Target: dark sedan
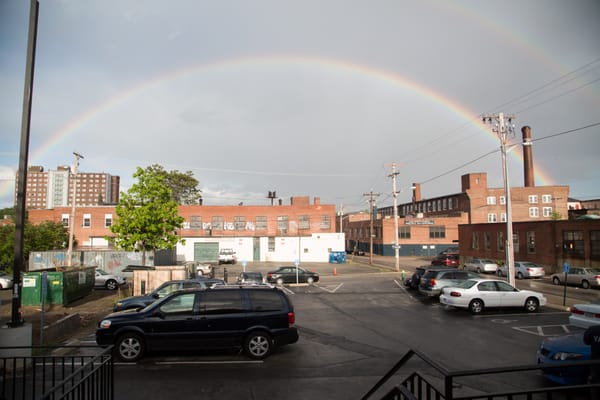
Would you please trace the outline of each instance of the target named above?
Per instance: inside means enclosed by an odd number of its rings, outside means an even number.
[[[311,284],[318,281],[319,277],[318,273],[307,270],[299,267],[291,266],[282,266],[275,270],[267,272],[267,281],[270,283],[275,283],[279,285],[286,283],[306,283]]]

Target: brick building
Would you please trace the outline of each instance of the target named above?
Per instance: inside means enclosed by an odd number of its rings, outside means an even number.
[[[188,205],[179,207],[179,213],[185,220],[181,229],[177,232],[186,242],[177,246],[177,253],[180,261],[194,260],[194,249],[201,243],[218,243],[220,247],[234,248],[240,260],[283,261],[328,261],[329,251],[343,251],[344,247],[343,235],[335,232],[335,205],[320,204],[320,198],[315,198],[312,205],[308,196],[291,197],[289,205],[280,204],[265,206],[240,205],[231,206]],[[105,238],[113,236],[109,229],[116,217],[115,206],[76,207],[74,234],[77,244],[76,250],[94,250],[111,249],[110,241]],[[35,224],[47,221],[62,222],[67,228],[70,223],[71,207],[59,207],[52,209],[29,210],[29,220]]]
[[[117,204],[119,200],[120,177],[104,173],[94,173],[78,172],[75,180],[69,166],[58,166],[56,170],[44,171],[43,166],[29,166],[27,174],[25,201],[27,209],[49,209],[57,207],[72,206],[74,183],[76,181],[76,198],[75,202],[77,207],[94,206],[108,204]],[[17,179],[15,185],[15,202],[17,197],[16,192]]]
[[[514,255],[516,261],[532,261],[545,267],[547,273],[560,272],[565,262],[575,266],[585,266],[600,267],[600,219],[583,219],[581,220],[535,221],[514,222],[513,227]],[[505,260],[505,250],[506,224],[479,224],[459,225],[459,232],[460,241],[459,250],[461,257],[473,257],[488,258],[494,260]]]

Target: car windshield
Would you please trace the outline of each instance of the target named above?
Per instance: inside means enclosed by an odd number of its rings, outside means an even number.
[[[533,263],[522,263],[523,267],[528,268],[539,268],[539,266]]]
[[[593,268],[589,271],[593,274],[600,274],[600,269],[594,268]]]
[[[109,275],[108,273],[102,270],[98,269],[97,268],[96,272],[101,275]]]
[[[495,264],[495,262],[491,260],[487,259],[482,259],[481,262],[487,264]]]
[[[456,287],[467,289],[472,287],[473,286],[478,283],[478,281],[472,280],[469,279],[459,283],[459,284],[456,285]]]

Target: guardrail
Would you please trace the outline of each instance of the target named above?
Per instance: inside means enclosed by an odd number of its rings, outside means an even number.
[[[497,377],[501,374],[517,373],[527,371],[538,371],[558,368],[590,366],[600,366],[600,360],[566,362],[556,365],[540,364],[497,368],[450,371],[429,358],[424,354],[414,350],[410,350],[360,399],[366,400],[371,398],[387,384],[411,359],[416,358],[424,362],[427,369],[439,374],[438,385],[434,384],[420,372],[413,372],[403,379],[400,384],[387,389],[386,393],[378,398],[388,400],[404,399],[408,400],[429,399],[443,400],[510,399],[536,399],[540,398],[553,399],[582,399],[596,400],[600,398],[600,387],[599,383],[565,386],[532,387],[519,390],[494,391],[491,387],[486,386],[485,375],[493,375]],[[458,381],[458,378],[468,378],[471,382],[465,384]],[[490,390],[486,392],[482,388]]]
[[[36,346],[32,347],[0,347],[0,399],[79,399],[110,400],[114,399],[114,368],[112,356],[112,347],[106,348],[100,348],[96,346],[71,346],[51,347]]]

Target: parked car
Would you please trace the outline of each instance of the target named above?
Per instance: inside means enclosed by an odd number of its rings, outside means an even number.
[[[437,256],[435,259],[434,258],[431,262],[432,265],[441,265],[451,267],[458,267],[459,263],[459,256],[456,254],[445,254]]]
[[[262,286],[218,286],[208,289],[179,290],[153,303],[140,311],[125,311],[109,314],[99,322],[96,332],[96,343],[101,346],[114,345],[116,354],[121,360],[129,362],[137,361],[150,351],[157,350],[183,350],[233,348],[242,348],[248,357],[255,359],[264,359],[270,355],[274,347],[295,343],[299,337],[295,322],[294,308],[285,293],[279,289]]]
[[[583,340],[583,332],[547,338],[545,338],[537,351],[537,363],[542,364],[555,365],[564,362],[570,362],[587,360],[591,360],[591,346],[585,344]],[[589,366],[570,366],[572,367],[542,369],[542,373],[545,378],[553,382],[563,385],[572,385],[585,384],[590,371]]]
[[[219,250],[218,263],[221,264],[234,264],[237,262],[237,258],[236,254],[233,249],[229,248],[224,248]]]
[[[13,277],[1,270],[0,275],[0,289],[9,289],[13,287]]]
[[[126,283],[126,281],[124,277],[108,273],[102,269],[96,268],[95,272],[95,276],[94,287],[102,287],[108,290],[115,290]]]
[[[476,274],[466,271],[453,268],[434,268],[436,267],[427,269],[420,279],[418,290],[421,294],[431,297],[439,296],[442,289],[447,286],[453,286],[461,282],[471,278],[478,277]]]
[[[191,279],[189,280],[176,280],[166,281],[148,294],[133,296],[121,299],[116,302],[113,307],[113,311],[118,311],[134,309],[140,309],[145,307],[159,299],[164,297],[171,293],[181,289],[194,288],[206,288],[214,284],[224,283],[224,281],[217,279]]]
[[[596,299],[590,303],[584,304],[576,304],[570,307],[569,324],[575,326],[586,329],[592,326],[596,325],[600,325],[600,299]]]
[[[469,262],[464,265],[464,268],[469,271],[477,272],[478,274],[485,273],[496,273],[498,269],[497,263],[491,260],[487,259],[474,258]]]
[[[543,267],[531,262],[516,261],[514,264],[515,268],[515,276],[517,279],[534,278],[543,278],[545,275],[545,271],[544,267]],[[507,277],[508,275],[508,266],[504,264],[497,269],[497,275]]]
[[[248,271],[244,272],[241,272],[237,279],[237,283],[240,284],[262,284],[263,282],[263,277],[261,272],[253,272]]]
[[[570,267],[567,276],[567,285],[575,285],[580,286],[585,289],[592,287],[600,287],[600,269],[585,267]],[[551,280],[553,284],[558,285],[564,284],[565,277],[565,273],[556,273],[551,275]]]
[[[429,266],[423,266],[421,267],[416,267],[414,272],[411,277],[407,278],[404,283],[405,286],[409,289],[414,290],[418,290],[418,287],[422,276],[425,272],[428,267]]]
[[[451,247],[447,248],[438,254],[441,255],[447,255],[451,254],[454,255],[458,255],[459,253],[459,247]]]
[[[365,254],[364,250],[356,248],[357,249],[346,249],[346,253],[355,255],[364,256]]]
[[[275,283],[279,285],[286,283],[296,283],[297,281],[300,283],[306,283],[311,284],[315,282],[319,281],[319,274],[299,267],[291,266],[282,266],[275,270],[267,272],[267,282],[271,283]]]
[[[504,281],[493,279],[477,278],[479,279],[469,279],[456,286],[448,287],[443,288],[440,297],[440,303],[449,306],[461,308],[466,308],[474,314],[479,314],[483,312],[485,308],[503,307],[520,307],[529,312],[534,312],[538,311],[539,307],[545,305],[547,301],[546,297],[541,293],[527,290],[520,290],[516,288]]]
[[[206,263],[202,263],[198,261],[187,261],[182,264],[186,266],[192,275],[193,276],[204,276],[213,275],[213,265]]]

